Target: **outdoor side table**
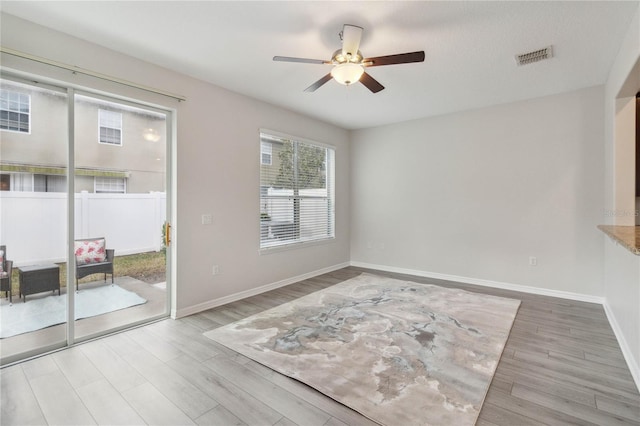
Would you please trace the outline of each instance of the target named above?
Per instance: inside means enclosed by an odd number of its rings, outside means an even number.
[[[53,291],[58,290],[58,296],[60,293],[59,266],[54,264],[49,264],[45,265],[39,265],[20,267],[19,270],[19,295],[26,303],[26,295],[49,291]]]

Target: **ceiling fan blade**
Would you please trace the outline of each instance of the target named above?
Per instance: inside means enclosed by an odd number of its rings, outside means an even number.
[[[371,91],[371,92],[376,93],[384,89],[384,86],[382,85],[376,80],[367,73],[365,71],[360,78],[360,82]]]
[[[357,55],[361,39],[363,29],[364,28],[352,25],[346,24],[343,26],[342,37],[342,53],[345,58],[355,57]]]
[[[314,59],[300,58],[292,57],[278,56],[274,56],[273,61],[291,62],[298,63],[322,64],[329,64],[332,62],[328,61]]]
[[[368,66],[377,66],[399,64],[418,62],[423,62],[425,59],[425,51],[417,51],[414,52],[399,54],[376,57],[363,59],[363,65]]]
[[[304,90],[306,92],[313,92],[326,83],[330,80],[332,79],[332,77],[330,73],[329,73],[311,85]]]

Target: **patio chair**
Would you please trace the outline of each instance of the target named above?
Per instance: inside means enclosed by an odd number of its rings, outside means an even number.
[[[0,292],[5,291],[5,297],[8,297],[10,304],[12,304],[12,290],[11,286],[12,282],[12,269],[13,261],[7,260],[6,253],[6,245],[0,245]]]
[[[74,248],[76,260],[76,291],[78,291],[78,280],[86,276],[98,273],[104,273],[104,280],[106,284],[107,274],[111,274],[112,285],[114,284],[113,267],[114,253],[114,249],[106,249],[106,243],[105,238],[90,238],[75,241]]]

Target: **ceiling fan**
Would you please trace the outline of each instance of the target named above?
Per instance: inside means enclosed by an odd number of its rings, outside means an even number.
[[[363,70],[367,67],[400,64],[416,62],[423,62],[425,58],[425,52],[421,51],[368,58],[364,58],[359,49],[363,28],[358,26],[345,24],[341,33],[339,33],[342,40],[342,49],[336,50],[330,60],[323,60],[278,56],[273,57],[274,61],[328,65],[333,65],[331,72],[305,89],[305,92],[313,92],[333,78],[340,84],[348,86],[359,81],[372,92],[377,93],[385,87]]]

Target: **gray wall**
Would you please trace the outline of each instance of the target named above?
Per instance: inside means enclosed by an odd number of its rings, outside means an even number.
[[[352,208],[351,213],[351,257],[352,261],[573,293],[602,296],[602,240],[596,226],[601,223],[603,199],[603,86],[564,94],[353,132],[351,151]],[[537,266],[529,266],[529,257],[537,257]]]

